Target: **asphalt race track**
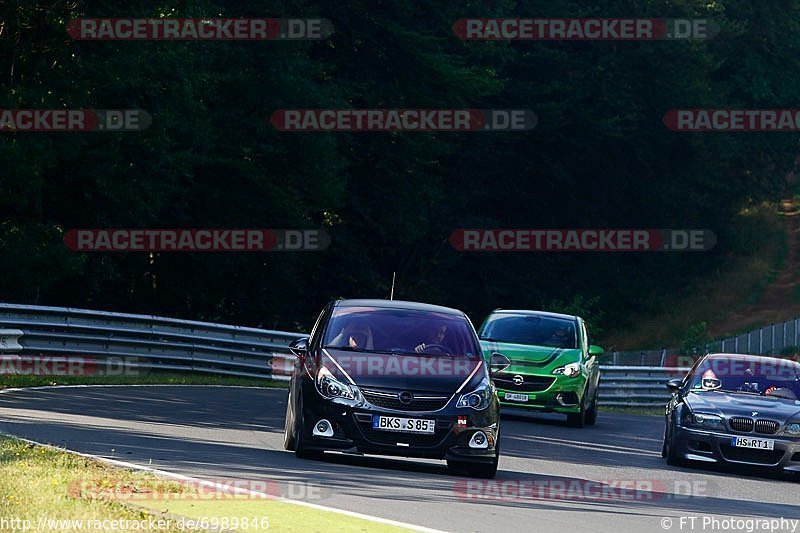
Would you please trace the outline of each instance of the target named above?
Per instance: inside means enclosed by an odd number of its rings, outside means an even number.
[[[447,531],[512,531],[581,532],[610,531],[712,531],[715,523],[702,523],[703,517],[754,519],[800,519],[800,483],[785,478],[748,473],[668,467],[661,457],[662,418],[601,413],[595,428],[577,429],[566,427],[561,417],[504,412],[501,424],[502,458],[495,483],[450,475],[443,462],[329,454],[324,461],[299,460],[281,448],[286,391],[249,388],[147,386],[143,387],[89,387],[10,391],[0,395],[0,432],[76,450],[211,480],[275,480],[283,495],[318,504]],[[698,516],[693,527],[680,517]]]

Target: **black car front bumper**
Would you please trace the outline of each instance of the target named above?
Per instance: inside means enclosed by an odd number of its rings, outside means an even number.
[[[496,404],[482,411],[448,406],[436,412],[401,412],[370,406],[352,407],[317,397],[304,402],[303,421],[303,441],[308,449],[338,451],[354,453],[437,459],[446,459],[452,461],[480,463],[490,463],[496,460],[497,454],[496,444],[498,436],[498,409]],[[435,420],[435,430],[433,434],[408,433],[373,429],[373,415],[378,415]],[[313,435],[313,427],[323,418],[333,425],[334,435],[330,437]],[[468,442],[477,431],[483,431],[487,437],[488,448],[471,448]],[[466,417],[466,424],[458,425],[458,417]],[[316,391],[311,390],[307,394],[316,396]]]
[[[800,473],[800,439],[768,435],[747,435],[727,433],[723,431],[715,432],[681,426],[674,428],[675,433],[672,442],[678,456],[683,459],[708,463],[727,463],[774,469]],[[762,450],[732,447],[732,438],[743,436],[762,438],[774,441],[774,450]]]

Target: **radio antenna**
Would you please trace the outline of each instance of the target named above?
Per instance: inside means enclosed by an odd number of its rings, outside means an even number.
[[[391,288],[390,293],[390,300],[393,300],[394,291],[395,281],[396,272],[393,272]]]

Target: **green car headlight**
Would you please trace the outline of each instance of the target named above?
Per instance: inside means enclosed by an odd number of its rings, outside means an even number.
[[[718,429],[722,427],[722,418],[716,415],[703,413],[690,413],[685,419],[686,424],[690,426],[711,429]]]
[[[575,377],[581,373],[581,368],[579,363],[571,363],[564,366],[557,368],[552,371],[552,374],[559,375],[563,375],[567,377]]]
[[[793,422],[788,423],[785,430],[785,434],[791,436],[800,437],[800,422]]]

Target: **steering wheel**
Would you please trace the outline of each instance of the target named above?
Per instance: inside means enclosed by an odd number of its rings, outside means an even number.
[[[444,345],[432,343],[433,344],[425,344],[425,346],[421,353],[427,353],[431,349],[433,349],[444,355],[454,355],[450,348]]]

